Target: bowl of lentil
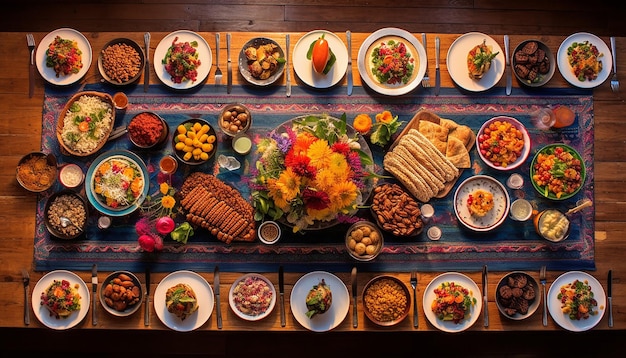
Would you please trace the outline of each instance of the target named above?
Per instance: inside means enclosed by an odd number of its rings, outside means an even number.
[[[74,239],[80,236],[84,232],[88,218],[88,204],[86,199],[73,190],[65,189],[51,195],[46,202],[44,209],[44,221],[46,228],[51,235],[61,239]],[[61,217],[66,217],[73,223],[65,226],[61,223]]]
[[[130,141],[137,147],[143,149],[148,149],[159,146],[167,140],[169,133],[169,127],[166,121],[157,114],[150,112],[140,112],[131,119],[127,128]]]
[[[124,86],[135,82],[141,77],[145,64],[145,56],[140,46],[133,40],[126,38],[117,38],[105,44],[98,58],[98,69],[104,80],[109,83],[118,86]]]
[[[57,176],[57,161],[54,155],[41,152],[32,152],[23,156],[18,163],[16,171],[16,177],[19,184],[25,189],[32,192],[42,192],[50,188],[56,182]]]
[[[363,301],[364,313],[372,322],[381,326],[391,326],[399,323],[405,319],[410,310],[410,294],[406,285],[399,279],[393,276],[387,275],[380,275],[370,280],[366,285],[363,291]]]

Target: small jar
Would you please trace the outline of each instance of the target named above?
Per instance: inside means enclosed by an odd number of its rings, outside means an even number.
[[[523,187],[524,181],[523,177],[519,174],[515,173],[512,173],[507,180],[506,184],[509,188],[514,189],[520,189]]]
[[[442,232],[440,228],[436,226],[433,226],[428,229],[427,234],[428,238],[433,241],[437,241],[441,238],[442,234]]]
[[[237,153],[241,155],[246,155],[251,152],[252,144],[252,139],[247,134],[243,133],[239,133],[233,138],[232,143],[233,150]]]
[[[178,161],[174,157],[170,155],[167,155],[160,159],[159,166],[160,170],[165,174],[173,174],[176,172],[178,165]]]
[[[276,222],[272,221],[265,221],[259,226],[258,231],[258,236],[261,242],[271,245],[276,243],[279,239],[281,235],[281,231],[280,227]]]
[[[510,216],[513,220],[518,221],[524,221],[528,220],[532,216],[533,208],[531,203],[527,200],[521,198],[516,200],[511,204],[510,209]]]
[[[111,218],[107,216],[100,216],[98,220],[98,228],[102,229],[106,229],[110,227],[111,223]]]
[[[422,220],[425,224],[426,223],[431,219],[435,212],[433,206],[430,204],[423,204],[420,208],[420,209]]]
[[[118,92],[113,95],[113,102],[115,106],[116,109],[121,110],[126,109],[128,105],[128,99],[127,95],[122,92]]]

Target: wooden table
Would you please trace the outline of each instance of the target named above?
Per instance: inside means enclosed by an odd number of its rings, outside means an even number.
[[[0,285],[0,327],[24,327],[21,270],[28,269],[31,277],[31,289],[44,272],[32,272],[36,195],[22,190],[15,178],[15,168],[20,157],[26,153],[40,149],[40,142],[44,81],[37,73],[34,98],[28,98],[28,52],[24,33],[0,33],[5,55],[0,57],[0,68],[4,69],[0,74],[1,107],[0,116],[0,159],[1,167],[0,204],[4,209],[0,214],[4,227],[0,234]],[[614,330],[626,330],[626,283],[620,282],[626,273],[626,261],[622,258],[626,247],[626,219],[623,213],[626,206],[626,187],[623,173],[626,169],[626,142],[624,138],[624,114],[626,110],[623,93],[612,93],[608,80],[594,90],[595,135],[595,207],[596,271],[590,272],[605,286],[607,270],[613,269]],[[286,292],[287,325],[283,329],[280,325],[278,308],[268,318],[255,323],[246,322],[236,317],[229,309],[226,294],[221,295],[221,308],[224,319],[224,331],[305,331],[290,314],[288,298],[293,285],[303,273],[288,273],[285,278]],[[547,329],[541,325],[541,309],[532,317],[520,323],[500,316],[494,301],[497,278],[502,276],[503,272],[490,272],[489,301],[490,326],[485,329],[479,321],[469,331],[562,331],[550,317]],[[92,327],[90,315],[76,328],[80,330],[168,330],[153,313],[150,328],[143,325],[143,307],[137,314],[126,319],[119,319],[108,314],[98,306],[99,324]],[[143,44],[143,33],[108,33],[84,33],[91,43],[95,55],[85,80],[94,82],[100,79],[97,69],[97,53],[109,39],[127,37]],[[410,317],[400,324],[391,328],[381,328],[368,322],[361,309],[362,303],[359,297],[359,327],[352,329],[351,314],[334,330],[343,332],[362,331],[414,331]],[[445,58],[448,48],[459,35],[440,34],[442,87],[454,87],[447,70]],[[284,33],[232,33],[233,53],[237,54],[242,45],[253,36],[262,36],[273,38],[284,47]],[[617,64],[620,78],[626,83],[626,38],[620,37],[617,41]],[[352,50],[354,82],[357,87],[361,84],[356,62],[359,46],[369,34],[354,32]],[[434,54],[435,34],[428,34],[429,71],[433,84],[435,75]],[[222,273],[221,291],[226,293],[233,282],[242,273]],[[550,46],[555,54],[564,37],[535,35]],[[432,278],[440,273],[420,273],[418,299]],[[226,57],[225,34],[221,34],[220,66],[225,73]],[[419,331],[437,331],[428,322],[420,308]],[[548,87],[569,87],[557,70]],[[151,55],[158,43],[167,33],[152,33]],[[214,312],[210,320],[198,330],[217,330]],[[359,274],[359,293],[363,286],[375,273]],[[215,47],[214,32],[201,32],[211,47]],[[152,277],[152,293],[165,274],[159,272]],[[514,35],[510,37],[512,46],[533,36]],[[234,85],[242,82],[235,60],[233,66]],[[608,330],[606,315],[594,330]],[[409,272],[393,274],[409,285]],[[34,316],[31,309],[31,327],[44,327]],[[291,49],[303,34],[291,33]],[[548,272],[548,283],[552,282],[561,272]],[[87,282],[91,281],[90,272],[77,272]],[[203,276],[212,284],[213,273],[203,271]],[[490,34],[504,48],[501,34]],[[478,284],[481,280],[479,272],[469,274]],[[350,283],[348,272],[338,276],[346,283]],[[213,85],[214,67],[207,80],[207,85]],[[38,43],[47,33],[35,33],[35,38]],[[277,283],[276,273],[267,273],[268,278]],[[155,84],[159,80],[152,69],[151,79]],[[107,272],[99,272],[100,281],[105,278]],[[503,78],[497,86],[505,86]],[[345,33],[338,34],[345,42]],[[279,81],[285,84],[285,75]],[[514,87],[519,85],[514,78]],[[610,39],[602,38],[608,44]]]

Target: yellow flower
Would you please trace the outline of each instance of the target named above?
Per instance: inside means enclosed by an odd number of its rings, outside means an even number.
[[[280,186],[277,185],[277,179],[269,179],[267,184],[268,190],[268,195],[273,201],[275,205],[279,208],[284,211],[288,211],[289,206],[289,202],[285,198],[284,194]]]
[[[330,207],[320,210],[308,208],[307,211],[307,215],[309,219],[321,221],[327,221],[333,219],[335,216],[335,214]]]
[[[351,181],[344,181],[340,182],[337,182],[328,192],[331,203],[333,211],[340,211],[348,207],[354,203],[357,199],[358,189],[356,185]]]
[[[363,134],[367,134],[370,130],[372,127],[372,120],[370,116],[366,114],[359,114],[354,118],[353,122],[353,126],[359,133]]]
[[[389,123],[393,120],[393,116],[391,112],[389,111],[384,111],[381,113],[377,114],[375,118],[377,122],[388,123]]]
[[[311,165],[319,169],[327,167],[329,164],[331,155],[334,153],[328,145],[328,141],[321,139],[312,143],[307,152],[308,157],[309,155]]]
[[[172,209],[176,203],[176,201],[173,197],[169,195],[166,195],[162,197],[161,202],[162,206],[167,209]]]
[[[167,194],[169,190],[169,186],[168,183],[164,182],[160,184],[160,192],[164,195],[166,195]]]
[[[350,169],[348,164],[343,154],[339,153],[333,153],[330,158],[328,169],[336,176],[338,180],[345,178],[348,173]]]
[[[283,192],[285,200],[289,201],[296,197],[300,193],[300,189],[301,179],[298,175],[293,172],[292,168],[288,168],[282,172],[276,182],[276,186]]]

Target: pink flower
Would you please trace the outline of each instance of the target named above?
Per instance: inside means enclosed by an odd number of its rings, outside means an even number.
[[[144,250],[148,252],[153,252],[155,248],[156,244],[156,242],[153,236],[145,234],[146,235],[141,235],[138,240],[140,247]]]
[[[147,235],[151,233],[150,224],[150,220],[146,217],[142,217],[142,218],[138,220],[135,226],[136,231],[138,235]]]
[[[157,220],[156,225],[156,229],[159,233],[164,235],[168,234],[172,231],[173,231],[175,227],[175,223],[172,218],[171,218],[167,216],[166,217],[162,217]]]

